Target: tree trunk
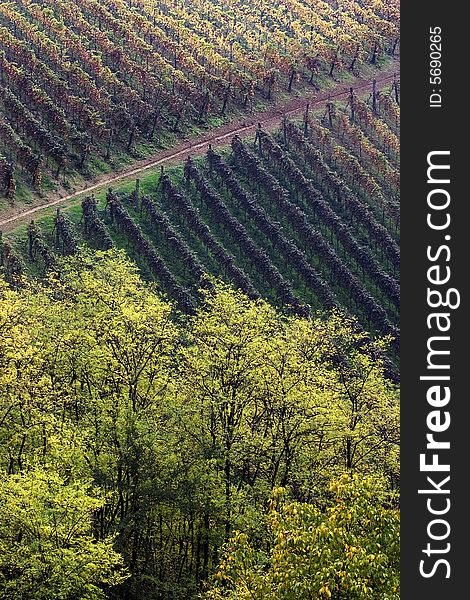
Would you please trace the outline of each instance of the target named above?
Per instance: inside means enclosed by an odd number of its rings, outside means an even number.
[[[203,545],[202,543],[203,549],[203,557],[202,578],[203,580],[207,579],[208,575],[209,555],[209,529],[210,523],[209,518],[209,514],[206,512],[204,515],[204,524]]]
[[[225,461],[224,473],[225,477],[225,503],[226,507],[225,530],[225,541],[229,541],[228,540],[230,536],[231,524],[231,491],[230,487],[231,465],[231,460],[227,457]]]
[[[292,69],[290,75],[288,87],[288,92],[290,93],[292,90],[293,81],[296,73],[295,69]]]
[[[374,114],[377,114],[377,83],[375,78],[373,81],[372,101],[372,109]]]

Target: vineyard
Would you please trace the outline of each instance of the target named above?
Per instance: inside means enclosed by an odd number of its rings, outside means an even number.
[[[18,182],[41,193],[46,180],[67,180],[67,174],[73,172],[88,173],[101,168],[117,154],[164,144],[168,136],[191,132],[195,126],[211,124],[236,112],[241,113],[252,110],[257,103],[271,101],[304,86],[318,89],[323,79],[335,77],[339,72],[355,72],[366,64],[377,65],[384,57],[397,55],[399,50],[398,1],[317,0],[313,5],[305,0],[234,2],[226,11],[222,2],[211,0],[186,1],[182,0],[78,0],[72,4],[65,0],[23,1],[17,2],[0,1],[0,193],[11,201],[15,199]]]
[[[400,59],[400,0],[0,0],[0,599],[19,600],[399,600],[400,596]]]
[[[301,122],[284,119],[278,131],[271,134],[259,127],[254,139],[244,141],[235,135],[229,149],[209,150],[203,158],[187,158],[183,166],[163,171],[142,191],[139,179],[132,194],[109,189],[104,203],[91,196],[83,199],[81,212],[69,215],[59,210],[53,222],[46,226],[31,222],[25,242],[4,241],[2,262],[8,277],[15,278],[23,256],[24,269],[42,274],[57,268],[57,256],[74,254],[83,243],[97,249],[124,248],[149,280],[154,280],[183,313],[193,314],[200,301],[201,290],[210,289],[216,278],[230,283],[254,299],[265,298],[293,315],[309,316],[335,307],[357,317],[364,330],[392,336],[398,349],[399,282],[398,140],[399,108],[392,88],[363,99],[351,91],[345,102],[327,102],[322,114],[309,113],[308,107]]]

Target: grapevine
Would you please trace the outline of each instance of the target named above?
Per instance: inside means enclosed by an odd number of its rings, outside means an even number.
[[[154,275],[162,284],[170,296],[175,299],[183,312],[192,313],[194,310],[194,303],[188,291],[178,284],[176,280],[155,249],[145,237],[139,225],[135,223],[116,195],[110,190],[107,196],[111,220],[127,236],[138,253],[146,262]]]
[[[287,179],[305,198],[315,212],[322,220],[335,234],[345,248],[381,288],[387,293],[394,303],[398,306],[400,297],[399,288],[395,280],[383,271],[371,254],[365,247],[359,245],[342,219],[337,215],[296,165],[272,139],[268,134],[259,129],[258,133],[262,149],[283,173]]]
[[[209,228],[201,219],[198,212],[188,200],[175,188],[170,179],[166,174],[162,174],[160,181],[162,188],[164,197],[170,203],[175,206],[181,211],[185,218],[189,227],[196,233],[206,247],[214,256],[217,261],[223,268],[228,276],[233,282],[238,287],[248,295],[252,299],[258,298],[259,294],[255,289],[249,278],[236,264],[232,255],[228,253],[225,249],[213,236]]]

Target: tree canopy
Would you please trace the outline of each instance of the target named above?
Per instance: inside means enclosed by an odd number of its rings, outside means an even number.
[[[395,598],[397,585],[397,510],[392,491],[397,489],[399,429],[398,390],[384,375],[383,358],[389,339],[370,339],[351,318],[335,311],[326,318],[287,317],[262,300],[250,300],[242,293],[216,282],[193,317],[181,316],[153,285],[145,283],[120,251],[81,252],[60,262],[59,272],[43,282],[28,280],[13,289],[0,280],[0,598],[91,600],[102,598],[180,600],[206,593],[206,598],[323,598]],[[203,591],[213,573],[219,574],[211,592]]]

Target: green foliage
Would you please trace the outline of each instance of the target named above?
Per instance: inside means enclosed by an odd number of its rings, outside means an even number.
[[[298,597],[307,584],[294,565],[304,551],[305,570],[310,568],[308,547],[316,558],[314,586],[349,585],[351,594],[363,586],[391,590],[395,571],[396,538],[391,511],[386,507],[385,490],[397,486],[399,426],[397,389],[384,377],[382,357],[388,340],[368,340],[351,319],[335,312],[325,321],[284,316],[264,301],[253,301],[223,285],[202,293],[205,301],[194,317],[183,317],[150,286],[144,283],[120,251],[81,252],[61,262],[60,277],[51,276],[47,282],[26,281],[14,290],[0,283],[0,597],[67,600],[105,598],[180,600],[194,598],[220,562],[220,552],[229,539],[234,569],[239,562],[238,551],[247,555],[246,574],[270,590],[262,568],[282,572],[299,586]],[[286,487],[300,516],[275,504],[265,513],[274,489]],[[279,531],[295,531],[294,555],[284,554]],[[351,553],[343,582],[340,562],[347,544]],[[384,490],[372,487],[365,478],[384,479]],[[361,475],[349,487],[340,476]],[[328,488],[332,476],[340,479],[336,491]],[[326,525],[329,534],[309,536]],[[376,507],[364,519],[366,505]],[[332,504],[333,491],[341,501]],[[383,566],[390,575],[379,575]],[[238,579],[229,582],[236,589]]]
[[[244,533],[237,532],[226,546],[223,559],[215,576],[216,585],[203,596],[207,600],[309,600],[327,598],[352,600],[366,598],[390,600],[399,598],[399,518],[394,499],[369,477],[364,479],[346,474],[329,485],[332,495],[326,506],[319,507],[312,504],[295,502],[283,503],[283,489],[277,489],[267,518],[271,539],[268,551],[255,550]]]
[[[103,586],[114,586],[125,580],[127,576],[122,568],[122,559],[112,546],[112,537],[99,542],[92,536],[92,514],[102,505],[102,501],[92,497],[87,485],[82,482],[65,481],[56,474],[37,469],[28,473],[15,475],[1,474],[0,487],[0,581],[1,597],[16,600],[27,598],[34,600],[44,600],[52,598],[59,600],[99,600],[106,597]]]

